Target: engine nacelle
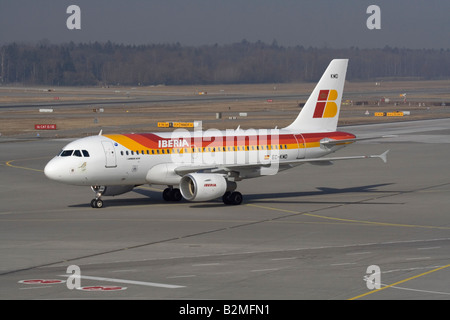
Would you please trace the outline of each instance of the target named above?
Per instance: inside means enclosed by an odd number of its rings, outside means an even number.
[[[228,182],[223,176],[219,174],[199,173],[191,173],[193,174],[188,174],[182,177],[180,183],[180,190],[182,195],[186,200],[193,201],[206,201],[214,199],[223,196],[226,191],[232,189],[234,190],[236,188],[236,184],[233,182]]]
[[[113,196],[123,194],[132,190],[135,186],[136,185],[115,185],[111,186],[91,186],[91,188],[96,194],[100,193],[102,197],[103,196]]]

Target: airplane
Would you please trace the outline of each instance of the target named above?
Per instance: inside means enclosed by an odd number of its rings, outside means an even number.
[[[155,133],[105,134],[101,132],[97,135],[78,139],[66,145],[59,154],[49,161],[44,170],[45,174],[49,179],[71,185],[90,186],[96,196],[91,202],[91,208],[102,208],[104,205],[102,197],[119,195],[145,184],[167,186],[161,194],[165,201],[179,201],[184,198],[189,201],[210,201],[221,197],[225,205],[240,205],[243,200],[242,194],[237,191],[237,182],[245,179],[274,174],[307,163],[321,165],[331,165],[334,161],[343,160],[379,158],[386,163],[388,150],[382,154],[339,157],[323,157],[355,142],[369,138],[358,138],[350,133],[336,131],[340,110],[347,67],[349,59],[334,59],[330,63],[305,104],[293,122],[286,127],[279,129],[241,129],[221,131],[213,129],[189,131],[185,129],[178,129],[172,132]]]

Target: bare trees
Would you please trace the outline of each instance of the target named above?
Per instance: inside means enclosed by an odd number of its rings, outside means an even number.
[[[128,45],[95,42],[91,43],[51,45],[47,42],[41,42],[35,45],[18,44],[14,43],[0,46],[0,84],[17,83],[44,85],[158,85],[234,83],[276,83],[300,81],[317,81],[330,60],[337,58],[349,58],[350,62],[347,77],[351,80],[371,80],[379,78],[393,78],[412,77],[426,79],[450,78],[450,50],[417,50],[386,47],[381,49],[363,49],[353,48],[343,49],[291,47],[279,46],[275,41],[270,45],[261,42],[251,43],[244,40],[236,44],[192,47],[178,44]]]

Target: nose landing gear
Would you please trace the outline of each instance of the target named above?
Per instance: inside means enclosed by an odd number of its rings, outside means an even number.
[[[105,192],[106,188],[105,186],[91,186],[92,191],[96,194],[95,198],[91,200],[91,202],[90,203],[92,208],[102,208],[103,206],[103,200],[101,200],[101,197],[104,192]]]

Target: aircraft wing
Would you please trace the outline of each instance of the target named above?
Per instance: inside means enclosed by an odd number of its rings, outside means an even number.
[[[194,165],[182,166],[175,168],[175,173],[181,176],[186,174],[200,171],[205,170],[211,170],[211,172],[226,172],[237,171],[245,169],[259,168],[266,167],[270,167],[274,163],[269,162],[267,163],[243,164],[222,164],[202,165]],[[387,161],[387,156],[389,149],[383,153],[379,155],[368,155],[356,156],[336,157],[315,158],[305,159],[299,159],[287,161],[279,161],[278,165],[282,166],[289,165],[293,165],[297,164],[308,163],[322,165],[327,165],[332,164],[333,161],[348,160],[359,159],[380,158],[385,164]]]

